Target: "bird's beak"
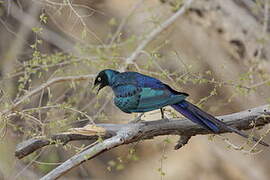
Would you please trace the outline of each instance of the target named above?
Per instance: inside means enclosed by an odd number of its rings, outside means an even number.
[[[94,87],[93,85],[92,90],[96,89],[97,86],[99,86],[99,87],[96,94],[97,96],[100,90],[101,89],[99,84],[94,84]]]

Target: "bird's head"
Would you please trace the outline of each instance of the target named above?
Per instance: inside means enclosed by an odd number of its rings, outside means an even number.
[[[115,74],[118,74],[119,72],[109,69],[105,69],[105,70],[100,71],[98,75],[96,77],[94,83],[94,88],[98,86],[99,86],[97,93],[97,95],[99,91],[103,88],[107,86],[111,86],[110,85],[112,82],[112,80]]]

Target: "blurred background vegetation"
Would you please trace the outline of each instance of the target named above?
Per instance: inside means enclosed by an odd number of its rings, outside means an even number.
[[[57,77],[77,76],[96,73],[105,68],[121,69],[136,71],[156,77],[169,84],[176,89],[190,94],[189,100],[215,115],[227,114],[269,103],[270,99],[270,44],[269,37],[270,23],[269,0],[194,0],[190,8],[169,27],[155,37],[153,41],[146,46],[132,63],[125,61],[149,35],[155,29],[175,13],[186,2],[182,0],[17,0],[0,0],[0,108],[1,112],[11,108],[19,100],[32,90]],[[178,137],[168,136],[117,148],[79,166],[68,173],[61,179],[100,179],[104,180],[163,179],[169,180],[186,179],[270,179],[269,167],[270,150],[259,146],[256,151],[247,147],[243,150],[237,147],[244,143],[243,139],[232,134],[224,136],[197,136],[192,138],[188,145],[178,151],[172,149]],[[65,146],[60,145],[45,148],[21,160],[14,158],[15,145],[25,140],[37,136],[48,136],[53,133],[62,132],[72,127],[82,126],[90,121],[108,123],[126,123],[136,116],[123,113],[117,109],[111,101],[113,96],[108,88],[97,95],[92,89],[93,78],[85,81],[67,81],[53,84],[26,100],[7,115],[0,117],[0,179],[38,179],[87,145],[87,141],[70,143]],[[149,112],[142,119],[149,120],[160,119],[159,112]],[[167,116],[181,116],[169,108],[165,108]],[[269,125],[259,130],[251,133],[262,134],[269,130]],[[269,143],[270,138],[266,136],[265,141]]]

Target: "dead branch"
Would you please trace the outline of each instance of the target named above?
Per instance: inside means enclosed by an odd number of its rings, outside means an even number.
[[[203,134],[210,134],[213,133],[193,123],[189,120],[185,118],[180,119],[163,119],[154,121],[125,124],[98,124],[97,126],[105,129],[105,133],[102,135],[85,135],[73,133],[62,133],[54,135],[50,138],[40,137],[31,139],[18,145],[15,153],[16,157],[21,158],[45,146],[59,142],[65,144],[71,141],[78,140],[89,140],[93,142],[97,140],[101,137],[103,141],[82,152],[77,154],[53,170],[41,179],[54,179],[59,177],[71,169],[86,161],[95,157],[101,153],[118,146],[152,138],[163,135],[179,135],[186,138],[181,138],[175,148],[177,149],[185,145],[192,136]],[[270,109],[269,105],[265,105],[240,112],[217,117],[225,122],[226,124],[241,130],[246,130],[251,128],[264,126],[270,122]],[[228,131],[222,130],[221,133],[225,133]]]

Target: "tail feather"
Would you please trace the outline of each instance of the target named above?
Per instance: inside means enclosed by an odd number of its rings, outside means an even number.
[[[233,132],[243,137],[248,138],[249,138],[249,136],[243,132],[227,125],[223,122],[219,120],[213,116],[205,112],[196,106],[189,102],[185,100],[184,100],[177,104],[171,105],[174,109],[195,123],[196,123],[213,132],[216,133],[220,132],[220,130],[224,129],[230,132]],[[265,146],[269,146],[268,144],[262,141],[255,137],[252,137],[252,140],[261,144]]]

